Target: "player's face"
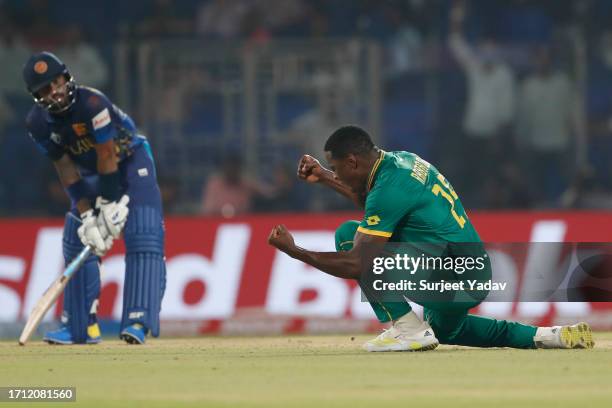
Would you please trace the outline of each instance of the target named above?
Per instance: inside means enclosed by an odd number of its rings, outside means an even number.
[[[332,158],[330,152],[325,152],[327,161],[330,166],[330,170],[333,171],[335,176],[344,184],[350,187],[354,193],[361,194],[365,189],[366,179],[365,181],[358,170],[357,161],[354,155],[350,155],[342,159],[338,159]]]
[[[37,92],[38,97],[42,99],[44,103],[50,105],[54,105],[60,108],[66,106],[68,103],[68,90],[66,78],[62,75],[59,75],[49,84]]]

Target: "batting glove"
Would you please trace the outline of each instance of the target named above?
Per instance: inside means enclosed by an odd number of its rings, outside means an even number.
[[[123,195],[119,201],[108,201],[99,196],[96,200],[96,207],[99,211],[97,222],[98,227],[102,234],[107,234],[111,236],[115,239],[119,237],[122,230],[127,220],[129,211],[128,207],[129,199],[129,195]]]
[[[113,237],[107,233],[100,232],[93,209],[91,209],[81,214],[82,225],[77,230],[78,235],[82,243],[86,246],[88,245],[92,247],[94,253],[98,256],[102,257],[111,249],[113,242]]]

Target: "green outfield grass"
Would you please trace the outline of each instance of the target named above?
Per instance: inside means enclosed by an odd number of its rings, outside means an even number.
[[[603,407],[612,407],[612,333],[597,333],[595,350],[535,350],[477,349],[443,346],[432,352],[416,353],[368,353],[361,351],[360,345],[371,336],[331,336],[170,339],[152,340],[145,346],[128,346],[112,339],[96,346],[48,346],[36,341],[23,348],[8,342],[0,342],[0,386],[74,386],[77,390],[77,403],[16,404],[0,403],[0,408],[33,406],[102,407],[201,407],[205,406],[286,407],[373,407],[382,406],[423,407],[427,406],[456,407]]]

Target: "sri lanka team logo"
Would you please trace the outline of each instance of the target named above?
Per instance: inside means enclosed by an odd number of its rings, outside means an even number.
[[[84,123],[73,123],[72,126],[73,130],[78,137],[82,137],[88,134],[87,125]]]
[[[47,72],[48,68],[48,66],[46,62],[41,60],[41,61],[36,62],[34,66],[34,71],[38,74],[43,74]]]

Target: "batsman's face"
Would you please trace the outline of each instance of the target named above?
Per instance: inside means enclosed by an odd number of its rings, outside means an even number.
[[[327,161],[336,178],[346,185],[349,186],[354,193],[360,194],[364,192],[367,181],[367,177],[364,178],[359,166],[359,163],[356,156],[350,154],[345,158],[333,158],[330,152],[325,152]]]
[[[51,104],[61,107],[66,105],[68,101],[68,90],[66,78],[62,75],[59,75],[49,84],[38,91],[37,96],[43,100],[46,104],[53,105]]]

